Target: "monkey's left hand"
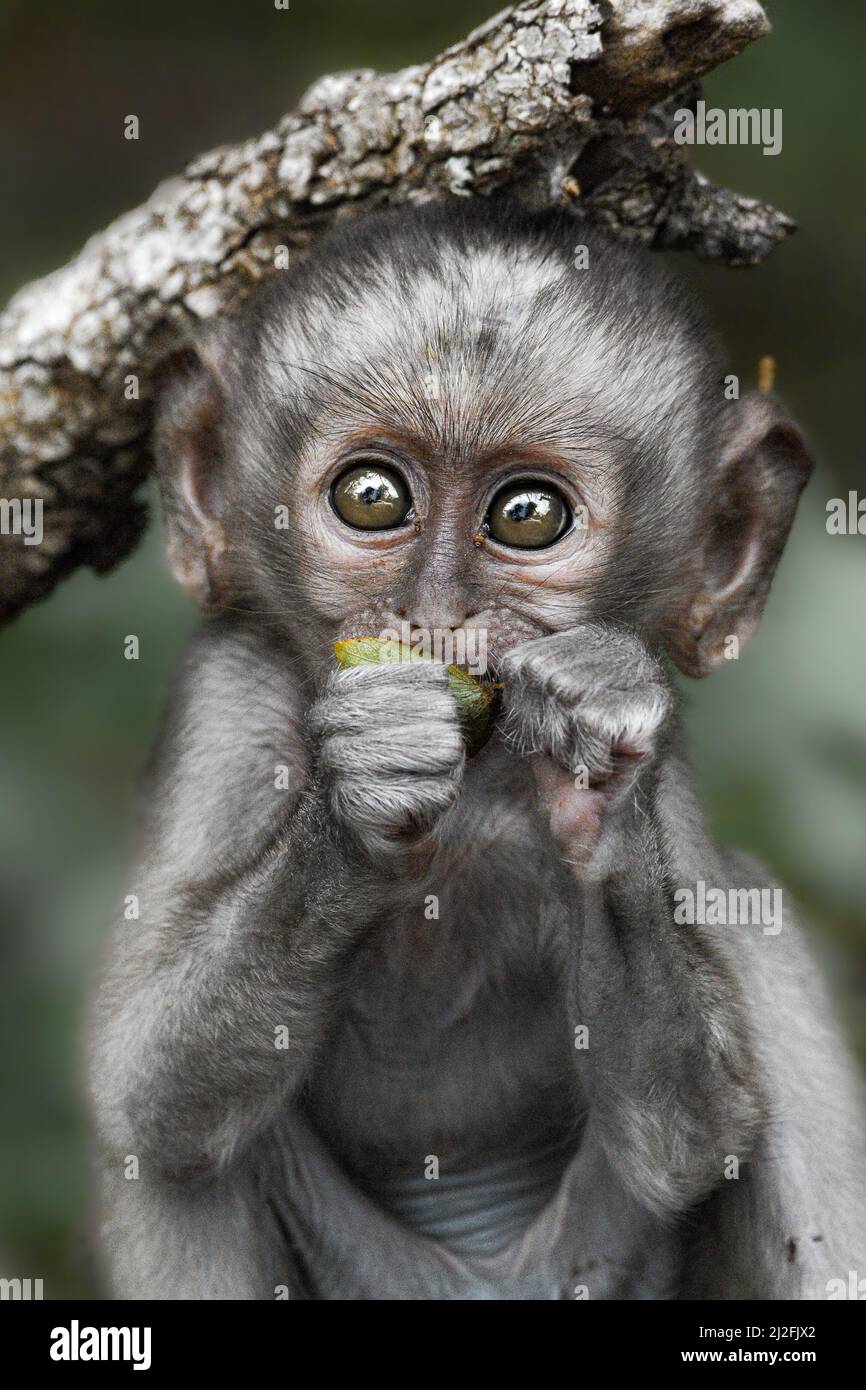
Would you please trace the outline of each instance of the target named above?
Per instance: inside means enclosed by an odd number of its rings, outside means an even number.
[[[586,625],[519,645],[506,656],[502,670],[506,694],[506,733],[523,752],[535,754],[534,769],[539,790],[549,812],[552,834],[568,853],[568,862],[592,879],[612,869],[611,859],[622,846],[623,820],[634,812],[636,790],[648,791],[669,731],[675,701],[663,667],[633,632],[600,624]]]

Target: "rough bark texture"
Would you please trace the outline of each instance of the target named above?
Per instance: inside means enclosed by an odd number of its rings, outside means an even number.
[[[149,469],[149,423],[155,371],[166,353],[184,345],[196,320],[232,311],[259,277],[274,272],[276,247],[296,258],[331,221],[377,205],[452,193],[481,196],[504,188],[520,198],[567,205],[577,220],[589,219],[653,247],[682,247],[729,265],[756,263],[792,228],[790,220],[766,205],[716,187],[690,167],[685,150],[672,141],[672,112],[698,97],[697,78],[767,31],[766,17],[756,0],[530,0],[502,13],[430,63],[384,77],[366,69],[325,77],[308,90],[297,111],[258,138],[206,154],[87,244],[72,263],[18,293],[0,319],[0,499],[43,498],[44,541],[26,546],[21,535],[0,534],[0,620],[47,593],[78,564],[107,571],[134,546],[144,523],[144,509],[132,496]]]

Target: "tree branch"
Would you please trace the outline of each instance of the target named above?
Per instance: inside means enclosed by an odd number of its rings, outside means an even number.
[[[132,496],[150,467],[149,434],[155,372],[165,354],[184,345],[196,321],[233,311],[259,277],[274,271],[278,246],[293,261],[333,220],[388,203],[455,194],[484,195],[499,189],[540,204],[564,203],[573,214],[652,247],[686,247],[707,258],[737,265],[758,262],[793,226],[771,207],[715,187],[692,169],[671,136],[673,111],[699,96],[696,79],[768,31],[767,21],[757,0],[532,0],[505,11],[430,63],[384,77],[366,69],[325,77],[308,90],[296,112],[257,138],[206,154],[91,241],[70,264],[18,293],[0,319],[0,499],[42,499],[44,536],[39,545],[18,534],[0,534],[0,620],[11,617],[81,563],[106,572],[134,546],[144,523],[144,509]]]

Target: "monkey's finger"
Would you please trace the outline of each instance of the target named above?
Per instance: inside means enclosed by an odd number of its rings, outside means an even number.
[[[409,778],[403,777],[372,782],[359,779],[342,778],[334,784],[331,793],[331,804],[335,815],[344,823],[363,834],[389,832],[395,837],[402,836],[409,830],[425,831],[432,827],[453,805],[459,793],[459,783],[456,777]]]
[[[320,750],[321,765],[327,770],[339,775],[362,779],[447,773],[462,766],[465,759],[464,742],[458,720],[452,711],[449,718],[434,718],[429,710],[416,720],[382,727],[370,726],[365,720],[353,725],[341,724],[338,732],[331,731],[323,738]]]
[[[412,723],[433,715],[444,719],[456,712],[456,703],[450,694],[447,670],[441,663],[425,663],[361,666],[333,672],[329,677],[324,693],[309,711],[308,721],[314,733],[349,732],[368,724],[385,726],[397,722]]]

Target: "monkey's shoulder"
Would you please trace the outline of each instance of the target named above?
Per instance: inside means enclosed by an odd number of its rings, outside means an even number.
[[[139,825],[143,842],[156,856],[182,854],[193,877],[200,877],[209,864],[225,866],[255,852],[307,779],[307,747],[303,729],[304,705],[300,678],[266,632],[256,632],[247,625],[216,617],[203,625],[191,638],[177,669],[144,773],[139,793]]]

